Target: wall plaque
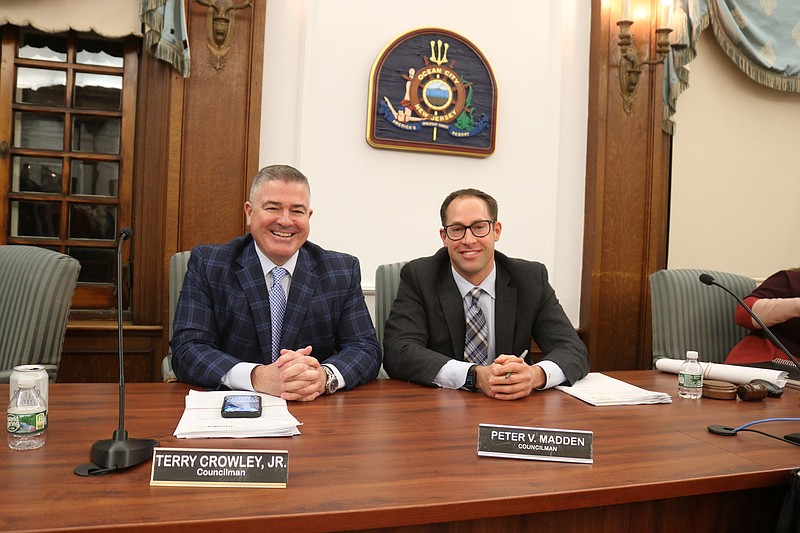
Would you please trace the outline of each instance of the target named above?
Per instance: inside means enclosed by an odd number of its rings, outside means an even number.
[[[411,31],[397,38],[383,50],[374,63],[370,76],[367,130],[367,140],[373,147],[486,157],[495,151],[497,88],[492,70],[482,53],[467,39],[451,31],[437,28],[428,28]]]

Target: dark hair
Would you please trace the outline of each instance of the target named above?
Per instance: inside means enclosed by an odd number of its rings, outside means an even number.
[[[467,197],[474,197],[483,200],[487,205],[492,221],[497,221],[498,215],[498,205],[496,200],[490,195],[477,189],[472,188],[468,188],[455,191],[449,194],[445,199],[440,209],[440,215],[442,226],[446,226],[446,215],[448,207],[455,199]]]
[[[254,201],[253,196],[256,190],[263,182],[279,180],[288,183],[299,183],[304,185],[308,189],[310,201],[310,186],[308,180],[304,174],[292,166],[286,165],[271,165],[263,168],[256,174],[251,185],[250,192],[250,202]]]

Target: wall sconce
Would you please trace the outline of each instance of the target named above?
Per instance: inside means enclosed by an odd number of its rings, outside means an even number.
[[[631,113],[633,109],[633,103],[638,87],[642,65],[657,65],[663,62],[670,49],[669,35],[672,31],[670,24],[673,0],[661,0],[661,6],[659,24],[656,30],[656,59],[644,61],[640,59],[639,53],[634,42],[634,36],[631,30],[633,22],[630,12],[630,0],[622,0],[621,20],[617,22],[619,29],[619,39],[618,43],[621,53],[619,69],[619,78],[624,111]]]

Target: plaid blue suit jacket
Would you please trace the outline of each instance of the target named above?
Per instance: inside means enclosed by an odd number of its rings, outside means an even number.
[[[248,234],[223,245],[197,247],[192,251],[175,315],[172,341],[173,367],[178,380],[209,388],[220,388],[222,377],[236,364],[243,361],[266,364],[271,363],[271,326],[268,290],[252,237]],[[312,345],[312,355],[320,361],[334,365],[341,373],[348,389],[377,377],[381,362],[381,352],[361,288],[360,266],[357,257],[325,250],[307,241],[300,249],[288,296],[280,348],[296,349]]]

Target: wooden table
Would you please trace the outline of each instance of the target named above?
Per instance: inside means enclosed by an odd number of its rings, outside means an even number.
[[[301,436],[267,439],[212,439],[179,440],[172,437],[188,387],[181,384],[143,383],[127,385],[126,427],[132,438],[157,438],[163,447],[287,449],[289,453],[289,483],[286,489],[235,488],[150,487],[150,462],[107,476],[84,479],[73,474],[74,466],[88,462],[92,442],[110,437],[117,424],[117,384],[51,384],[50,428],[44,448],[19,453],[4,446],[0,452],[0,528],[4,530],[175,529],[198,531],[327,531],[394,528],[441,531],[447,521],[451,530],[564,531],[606,530],[657,531],[684,529],[695,531],[772,530],[793,468],[800,467],[800,448],[750,432],[727,438],[707,432],[707,424],[735,426],[767,417],[796,417],[800,411],[800,393],[788,389],[783,397],[753,403],[704,399],[689,402],[676,396],[676,376],[650,371],[608,373],[644,388],[673,394],[673,404],[595,408],[554,389],[514,402],[497,401],[475,393],[427,388],[392,380],[381,380],[306,404],[290,403],[290,412],[303,423]],[[479,423],[594,431],[594,464],[577,464],[482,457],[476,455]],[[758,426],[776,435],[800,431],[800,422],[776,422]],[[0,387],[0,397],[7,397],[8,385]]]

